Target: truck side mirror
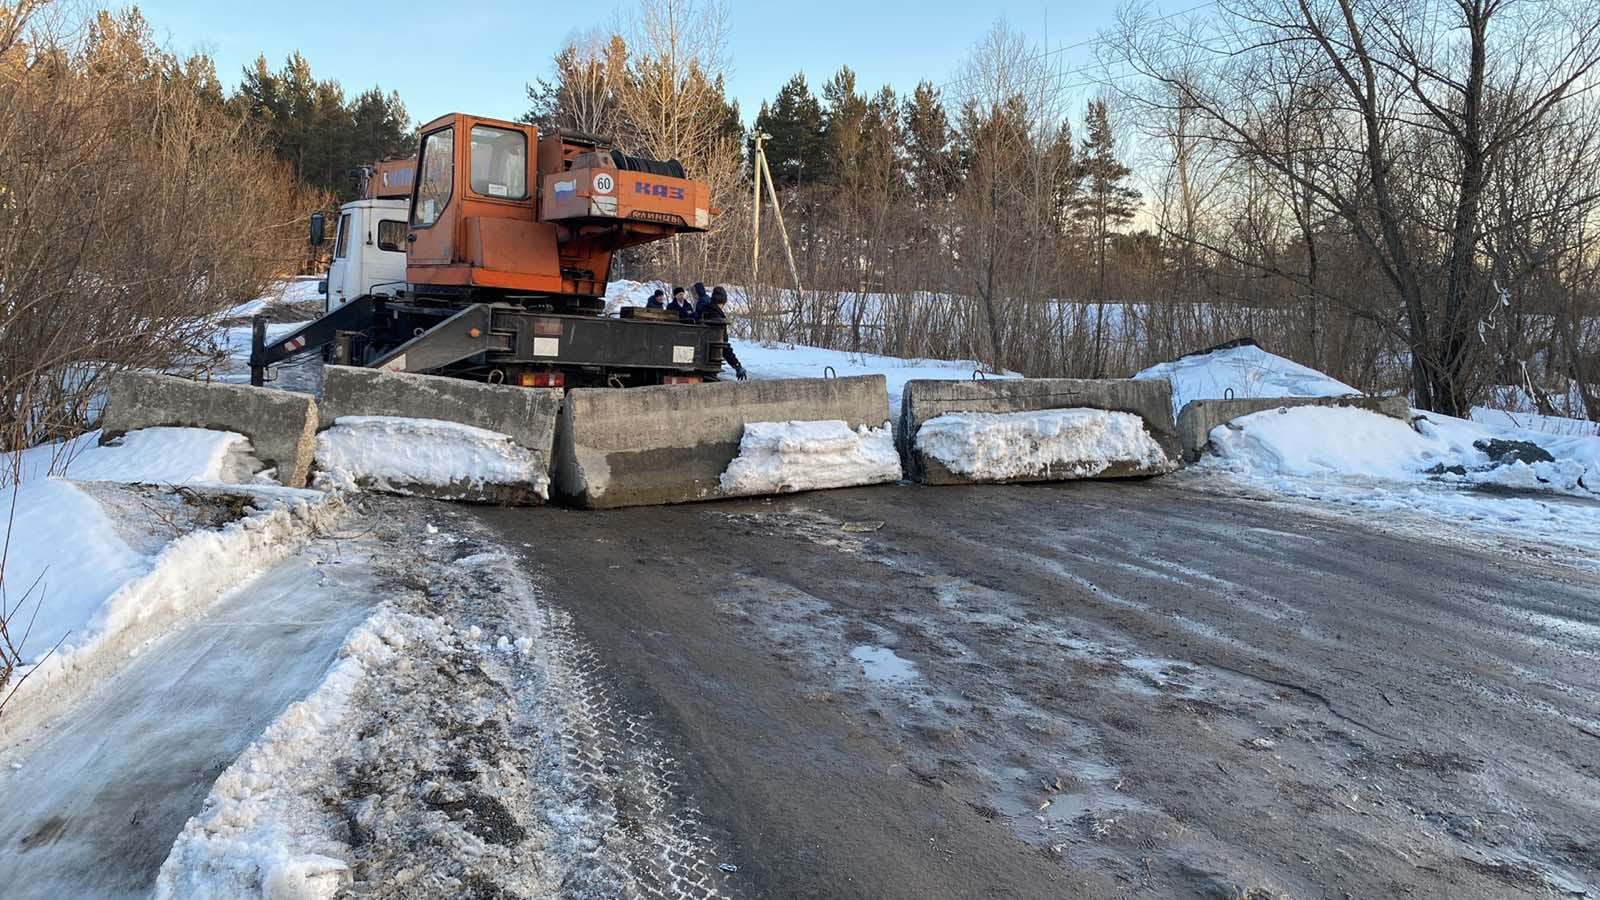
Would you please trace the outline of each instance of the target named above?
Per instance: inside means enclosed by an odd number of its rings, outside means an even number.
[[[325,231],[326,221],[323,213],[317,212],[310,217],[309,242],[311,246],[321,246],[325,240]]]

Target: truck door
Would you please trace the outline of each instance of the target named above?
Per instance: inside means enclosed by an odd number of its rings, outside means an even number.
[[[341,212],[335,239],[334,252],[327,279],[328,287],[326,306],[329,311],[343,305],[352,298],[349,289],[351,270],[350,250],[354,239],[351,232],[361,227],[354,210]]]

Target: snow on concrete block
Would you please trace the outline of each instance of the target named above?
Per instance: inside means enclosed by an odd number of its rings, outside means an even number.
[[[883,375],[830,379],[788,379],[615,389],[574,389],[567,394],[558,435],[553,489],[559,498],[590,509],[698,501],[728,496],[721,479],[739,454],[748,424],[837,421],[852,430],[884,426],[887,394]]]
[[[137,429],[167,426],[204,428],[242,434],[249,439],[258,460],[274,469],[278,482],[297,489],[306,485],[313,454],[313,442],[318,418],[316,402],[310,395],[239,385],[194,381],[166,375],[138,372],[121,372],[111,377],[102,424],[102,444]]]
[[[1143,419],[1131,413],[1077,408],[1009,413],[951,413],[923,422],[915,442],[928,483],[1048,481],[1087,478],[1146,476],[1171,471],[1176,465],[1146,428]]]
[[[1020,379],[963,381],[913,381],[906,384],[896,436],[908,476],[928,484],[1010,481],[1043,481],[1090,477],[1130,477],[1163,474],[1176,466],[1181,452],[1171,414],[1169,385],[1161,380]]]
[[[852,430],[844,421],[747,422],[738,455],[718,479],[723,493],[729,496],[767,495],[899,481],[903,473],[889,424],[874,429],[864,425]]]
[[[548,498],[548,455],[522,446],[505,434],[450,421],[386,416],[344,416],[316,437],[317,483],[321,486],[350,490],[374,490],[400,494],[508,505],[536,505]]]
[[[1409,402],[1403,397],[1381,397],[1356,395],[1333,397],[1273,397],[1191,401],[1184,406],[1177,418],[1177,427],[1185,459],[1191,462],[1198,460],[1211,442],[1211,433],[1217,427],[1258,412],[1295,407],[1338,407],[1364,410],[1408,422],[1410,417]]]

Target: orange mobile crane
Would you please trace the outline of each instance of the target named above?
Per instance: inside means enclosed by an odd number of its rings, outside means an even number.
[[[404,221],[383,222],[405,246],[345,234],[353,217],[342,214],[334,265],[352,254],[404,251],[404,281],[370,285],[369,291],[329,306],[324,316],[268,343],[263,322],[257,322],[251,353],[252,384],[263,384],[269,367],[291,357],[319,351],[332,362],[533,386],[624,386],[717,380],[727,345],[724,326],[681,321],[675,314],[628,308],[617,318],[600,315],[614,254],[628,247],[708,228],[713,214],[706,184],[685,178],[681,163],[626,155],[601,138],[561,130],[541,135],[535,126],[454,113],[422,126],[416,160],[383,163],[365,173],[365,200],[407,197]],[[313,218],[311,240],[320,244],[324,230],[320,215]]]

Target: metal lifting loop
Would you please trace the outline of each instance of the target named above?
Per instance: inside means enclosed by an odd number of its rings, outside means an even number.
[[[1225,389],[1224,395],[1224,399],[1229,400],[1234,399],[1234,389],[1231,387]]]
[[[505,373],[500,369],[493,369],[488,373],[487,380],[488,384],[500,384],[504,382],[505,378]]]
[[[824,379],[833,379],[837,378],[837,374],[833,366],[824,366]]]
[[[970,380],[977,381],[986,380],[986,375],[980,370],[975,369],[972,374],[972,379]]]
[[[609,387],[619,389],[624,387],[623,381],[619,375],[615,374],[608,375],[607,383]]]

